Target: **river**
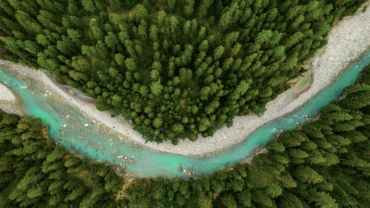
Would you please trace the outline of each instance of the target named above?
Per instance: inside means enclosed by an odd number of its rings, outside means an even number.
[[[320,110],[324,106],[334,100],[339,98],[342,89],[353,84],[356,80],[362,68],[370,63],[370,51],[369,51],[344,72],[340,76],[335,82],[319,93],[304,105],[294,111],[263,126],[257,130],[247,139],[238,145],[220,154],[201,158],[188,157],[180,155],[159,152],[148,149],[142,147],[120,139],[111,132],[96,123],[85,118],[73,108],[69,106],[50,92],[47,92],[40,83],[29,83],[29,80],[23,80],[14,74],[3,65],[0,65],[0,81],[15,93],[23,102],[23,108],[26,113],[35,117],[39,117],[43,120],[43,124],[49,126],[49,135],[54,141],[58,142],[66,148],[95,160],[112,164],[123,168],[129,173],[141,177],[154,177],[158,176],[173,177],[188,177],[191,175],[200,176],[208,174],[214,171],[229,167],[251,156],[254,150],[258,147],[263,146],[279,132],[294,129],[297,123],[301,124],[307,121],[309,117],[314,117]]]

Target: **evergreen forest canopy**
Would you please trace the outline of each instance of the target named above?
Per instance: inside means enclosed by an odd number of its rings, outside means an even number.
[[[100,110],[108,110],[114,115],[122,114],[126,119],[132,120],[134,126],[147,140],[159,142],[169,139],[175,145],[181,137],[196,140],[199,133],[206,137],[211,135],[225,123],[230,127],[234,117],[251,113],[262,114],[265,109],[265,104],[289,87],[287,81],[298,76],[302,71],[301,64],[313,56],[318,48],[322,47],[327,43],[326,36],[334,21],[348,14],[352,14],[365,0],[316,0],[204,0],[200,1],[190,0],[80,0],[57,1],[47,0],[0,0],[0,58],[23,63],[29,66],[49,70],[59,83],[70,85],[97,99],[96,107]]]
[[[115,174],[113,167],[102,164],[91,163],[86,159],[78,157],[47,140],[42,128],[40,119],[28,117],[20,118],[13,114],[6,114],[0,110],[0,207],[113,207],[127,207],[131,208],[154,207],[173,208],[177,207],[202,208],[216,207],[239,208],[247,207],[254,208],[299,208],[318,207],[329,208],[350,207],[367,208],[370,202],[370,64],[362,72],[357,84],[346,88],[343,92],[344,98],[330,104],[323,108],[318,119],[295,130],[284,132],[267,144],[268,153],[256,155],[250,164],[238,164],[229,171],[220,171],[201,178],[180,179],[170,180],[162,178],[148,179],[137,179],[124,186],[126,190],[122,190],[123,179]]]
[[[348,87],[343,91],[344,99],[330,104],[323,108],[318,119],[295,130],[284,132],[267,144],[268,153],[256,155],[250,164],[238,164],[230,171],[221,171],[202,178],[186,180],[182,179],[168,180],[162,178],[138,180],[126,190],[129,196],[120,202],[129,207],[185,207],[192,208],[196,207],[205,208],[213,207],[242,208],[246,207],[255,208],[307,208],[311,207],[332,208],[348,207],[369,208],[370,202],[370,64],[361,75],[358,84]]]
[[[16,115],[12,114],[6,114],[0,108],[0,207],[6,208],[21,207],[79,207],[84,208],[96,207],[100,208],[104,207],[117,208],[115,194],[122,188],[123,182],[123,178],[117,175],[113,168],[104,164],[92,163],[87,159],[78,157],[67,151],[61,146],[47,140],[40,119],[30,117],[20,118]]]

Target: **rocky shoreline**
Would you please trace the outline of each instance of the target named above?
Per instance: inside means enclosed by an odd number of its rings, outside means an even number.
[[[21,110],[20,102],[12,92],[10,89],[9,89],[4,85],[0,83],[0,109],[8,113],[12,113],[16,114],[20,116],[23,116],[24,114]],[[0,75],[1,77],[1,73]]]
[[[120,117],[112,118],[108,112],[101,112],[95,109],[93,104],[95,101],[76,90],[58,84],[51,78],[41,71],[37,71],[21,65],[2,60],[0,60],[0,64],[4,64],[14,71],[31,78],[38,82],[44,83],[45,88],[58,95],[69,104],[91,119],[96,121],[121,134],[121,138],[129,140],[148,148],[163,152],[199,157],[221,152],[236,145],[244,140],[257,129],[269,122],[277,118],[281,117],[299,107],[335,80],[339,73],[348,67],[348,65],[366,51],[370,44],[370,9],[363,13],[360,9],[354,16],[346,18],[335,26],[330,32],[328,39],[328,43],[321,55],[317,55],[310,61],[312,68],[312,83],[309,89],[298,95],[291,89],[281,94],[274,100],[268,103],[266,112],[261,116],[251,115],[240,117],[236,117],[233,122],[233,126],[229,128],[225,126],[216,132],[213,137],[203,138],[200,135],[197,140],[193,142],[189,140],[180,140],[177,146],[173,146],[170,141],[159,144],[152,142],[146,143],[140,134],[134,130],[130,122],[126,121]],[[74,90],[74,96],[68,91]]]
[[[12,90],[10,90],[5,86],[0,83],[0,102],[14,102],[12,103],[16,102],[16,98],[11,91]]]

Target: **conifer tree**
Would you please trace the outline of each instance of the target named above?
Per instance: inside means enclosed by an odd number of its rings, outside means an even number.
[[[96,9],[94,3],[94,1],[92,0],[82,0],[81,3],[82,5],[85,10],[86,11],[92,13],[94,13]]]
[[[305,182],[311,184],[315,184],[323,181],[324,180],[322,176],[319,174],[313,169],[307,166],[298,166],[296,170],[294,172],[294,176],[299,180],[303,182]]]
[[[148,12],[146,8],[143,5],[139,4],[137,6],[136,4],[134,15],[134,20],[135,18],[136,22],[140,22],[142,20],[146,20],[147,16],[148,16]]]

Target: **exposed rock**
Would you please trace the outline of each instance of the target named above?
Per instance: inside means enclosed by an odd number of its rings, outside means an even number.
[[[68,92],[70,94],[73,96],[75,95],[75,92],[71,89],[69,89]]]
[[[0,84],[0,101],[15,102],[16,100],[16,98],[11,91],[12,90],[10,90],[6,87],[4,85]]]

